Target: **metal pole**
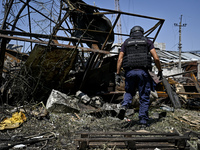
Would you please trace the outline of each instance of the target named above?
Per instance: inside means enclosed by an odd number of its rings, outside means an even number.
[[[179,26],[179,44],[178,49],[179,47],[179,64],[178,68],[181,69],[181,53],[182,49],[181,38],[181,28],[182,18],[182,14],[181,16]]]
[[[178,26],[179,26],[179,45],[178,43],[179,47],[178,45],[179,51],[179,63],[178,68],[181,69],[181,53],[182,49],[181,36],[181,27],[184,27],[188,24],[183,24],[182,26],[182,16],[181,14],[179,25],[176,23],[173,25]]]

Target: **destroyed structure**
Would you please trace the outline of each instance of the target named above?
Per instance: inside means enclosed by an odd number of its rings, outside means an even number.
[[[11,0],[6,7],[5,15],[0,32],[0,52],[1,104],[18,105],[23,105],[27,102],[42,102],[46,104],[46,108],[53,112],[81,112],[80,107],[76,104],[82,102],[82,108],[93,109],[98,117],[98,110],[94,109],[103,108],[108,103],[119,103],[123,96],[124,90],[124,81],[120,86],[116,86],[114,81],[118,54],[121,45],[118,46],[114,45],[114,36],[129,36],[129,34],[116,33],[114,30],[119,19],[123,15],[127,15],[131,17],[137,17],[151,20],[155,22],[155,25],[149,28],[143,35],[150,38],[154,43],[165,20],[158,18],[119,11],[107,9],[89,5],[81,0],[64,0],[60,2],[60,9],[54,12],[58,14],[48,14],[43,10],[36,9],[36,4],[45,7],[43,3],[19,0],[19,4]],[[198,79],[200,79],[199,68],[199,63],[200,57],[198,54],[186,53],[189,55],[182,55],[182,69],[177,69],[178,63],[178,53],[156,49],[161,61],[164,72],[164,80],[156,85],[156,92],[152,92],[151,97],[153,103],[154,100],[154,105],[164,103],[169,104],[170,108],[176,109],[181,108],[199,108],[200,87]],[[32,32],[33,20],[29,19],[35,14],[45,20],[50,24],[50,34]],[[10,48],[10,41],[23,41],[30,44],[30,49],[29,53],[24,53],[17,48],[14,50]],[[111,113],[113,117],[117,115],[117,111],[112,111],[118,108],[117,107],[109,109],[110,105],[102,111]],[[81,148],[86,149],[88,140],[81,139],[77,139]],[[26,30],[19,25],[21,20],[25,16],[28,18]],[[12,21],[11,11],[17,5],[19,9]],[[127,138],[128,145],[133,149],[135,148],[135,143],[130,141],[134,139]],[[156,79],[157,70],[153,67],[151,72],[152,78]],[[138,94],[133,101],[133,108],[139,105],[138,98]],[[106,15],[115,15],[116,17],[112,23]],[[178,133],[169,135],[173,140],[177,140]],[[182,142],[189,138],[185,137],[178,137]],[[135,140],[146,142],[147,139],[142,139],[136,138]],[[88,137],[89,133],[82,133],[82,137]],[[128,133],[115,133],[120,136],[124,134],[129,137]],[[104,138],[98,140],[104,142],[109,140]],[[122,140],[116,138],[113,142],[119,142]],[[186,147],[185,142],[178,148]],[[67,96],[73,96],[79,99],[72,99]],[[114,137],[114,133],[106,133]],[[28,8],[27,14],[23,11]],[[156,141],[156,138],[152,138],[151,141]],[[58,109],[61,104],[65,106]],[[98,141],[94,139],[89,139],[91,141]],[[38,28],[41,26],[36,23]],[[53,18],[57,15],[57,19]],[[61,101],[64,97],[65,101]]]

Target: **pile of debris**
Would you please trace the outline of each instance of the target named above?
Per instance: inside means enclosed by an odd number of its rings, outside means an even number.
[[[143,148],[160,149],[195,149],[199,148],[199,134],[200,123],[199,119],[200,95],[200,91],[199,82],[196,77],[198,73],[197,66],[191,70],[189,69],[177,74],[173,74],[169,76],[165,75],[162,81],[156,84],[156,91],[151,91],[150,126],[142,130],[138,122],[139,97],[138,93],[134,96],[132,105],[127,111],[124,120],[117,119],[120,104],[123,99],[124,89],[124,81],[123,79],[119,87],[115,85],[115,76],[117,60],[120,47],[118,47],[117,52],[111,52],[116,47],[112,47],[114,40],[114,28],[121,14],[153,19],[159,22],[147,31],[145,36],[150,35],[156,28],[160,28],[152,39],[155,40],[165,20],[151,17],[100,8],[88,5],[81,0],[66,0],[62,2],[68,6],[61,5],[61,11],[66,11],[64,17],[58,21],[54,27],[52,35],[47,35],[6,30],[6,20],[3,26],[5,30],[0,30],[1,45],[0,50],[1,60],[0,69],[1,73],[0,96],[1,103],[0,110],[0,149],[26,148],[27,149],[72,149],[116,149],[120,148],[125,149],[138,149]],[[29,55],[10,50],[6,45],[11,39],[32,42],[36,43],[31,51]],[[71,37],[64,37],[56,35],[62,24],[68,18],[73,26],[72,30],[67,22],[67,30],[71,35]],[[113,24],[104,14],[119,14]],[[19,14],[27,5],[35,11],[28,3],[24,3]],[[27,36],[32,37],[29,39],[12,36],[14,35]],[[154,80],[157,81],[155,72],[149,72]],[[60,44],[58,40],[68,41],[70,44]],[[151,144],[144,145],[144,142],[155,142]],[[49,42],[42,41],[43,38],[48,39]],[[15,29],[17,19],[13,25]],[[123,69],[121,76],[124,79]],[[33,37],[38,39],[36,40],[30,39]],[[84,48],[85,44],[90,48]],[[165,144],[161,143],[156,142],[165,142]]]
[[[166,104],[157,104],[151,105],[149,112],[150,118],[150,126],[142,129],[138,121],[138,107],[128,110],[123,121],[116,117],[119,110],[118,105],[113,103],[102,101],[100,97],[96,98],[96,103],[102,105],[94,105],[92,106],[84,101],[80,94],[70,96],[55,90],[52,91],[45,106],[42,102],[35,104],[29,104],[19,107],[15,107],[7,105],[1,106],[0,116],[1,120],[0,127],[5,126],[1,128],[0,137],[1,142],[0,147],[3,149],[20,148],[33,149],[37,148],[44,149],[94,149],[125,149],[123,150],[132,149],[148,148],[155,149],[155,148],[162,149],[191,149],[195,150],[199,145],[199,131],[200,127],[199,116],[199,111],[186,109],[175,109]],[[25,118],[23,122],[16,123],[18,119],[13,114],[20,112],[19,118]],[[95,97],[89,97],[83,94],[84,98],[92,100]],[[156,144],[148,144],[148,142],[153,142]]]

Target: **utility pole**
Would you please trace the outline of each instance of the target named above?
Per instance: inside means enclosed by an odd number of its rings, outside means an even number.
[[[117,23],[117,32],[120,34],[122,34],[121,25],[121,17],[120,17]],[[120,9],[119,0],[115,0],[115,10],[120,11]],[[121,45],[122,41],[122,36],[120,35],[118,35],[118,43],[120,43]],[[117,18],[117,15],[116,16]]]
[[[181,53],[182,49],[181,38],[181,27],[186,27],[187,24],[182,24],[182,16],[181,14],[179,25],[176,23],[174,23],[174,26],[179,26],[179,45],[178,43],[179,47],[178,45],[179,51],[179,64],[178,68],[181,69]]]

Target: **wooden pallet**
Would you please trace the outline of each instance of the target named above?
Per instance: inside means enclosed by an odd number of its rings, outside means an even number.
[[[187,140],[190,138],[187,135],[181,136],[177,133],[159,133],[161,134],[156,133],[136,132],[81,132],[83,133],[78,133],[81,137],[76,139],[77,145],[77,149],[80,150],[85,150],[89,148],[104,148],[106,147],[126,149],[135,150],[150,149],[155,150],[153,149],[158,148],[164,150],[175,150],[179,149],[182,150],[186,150],[190,149],[186,146]]]

